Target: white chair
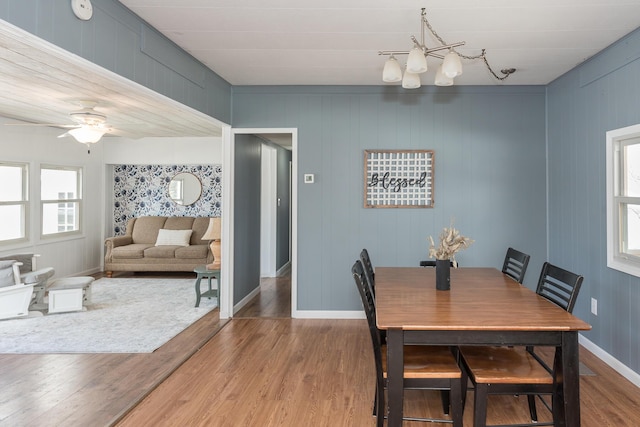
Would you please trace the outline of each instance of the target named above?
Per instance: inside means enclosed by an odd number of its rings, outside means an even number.
[[[30,285],[33,289],[29,310],[36,310],[30,314],[41,315],[45,313],[59,313],[86,310],[86,306],[91,303],[91,288],[94,278],[89,276],[66,277],[50,280],[55,274],[55,270],[51,267],[37,268],[37,260],[38,254],[18,254],[1,257],[0,260],[17,260],[19,265],[19,282]]]
[[[86,310],[86,305],[91,304],[91,288],[94,278],[89,276],[78,276],[76,277],[66,277],[54,280],[47,285],[48,297],[47,305],[48,309],[48,313],[61,313],[73,311],[82,311]]]
[[[19,266],[20,273],[19,278],[22,283],[33,286],[33,297],[29,308],[32,310],[46,311],[48,307],[45,296],[48,286],[48,281],[55,274],[55,270],[50,267],[39,269],[37,267],[37,260],[39,254],[26,253],[22,254],[14,254],[0,258],[0,260],[14,260],[19,262]]]
[[[29,307],[31,303],[33,294],[33,284],[27,285],[21,282],[19,268],[21,263],[14,260],[5,260],[0,262],[0,319],[4,319],[41,315],[41,313],[35,312],[29,312]]]

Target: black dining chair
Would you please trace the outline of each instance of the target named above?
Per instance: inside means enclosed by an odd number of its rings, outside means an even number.
[[[537,286],[536,293],[556,304],[568,312],[572,313],[577,299],[580,288],[584,278],[581,276],[546,262],[545,261],[542,268],[540,277]]]
[[[450,423],[457,427],[462,427],[463,401],[461,393],[462,387],[462,373],[453,354],[448,347],[413,345],[405,345],[403,349],[404,359],[404,389],[423,389],[448,391],[451,410],[451,419],[405,417],[404,420]],[[385,402],[385,390],[387,386],[387,352],[386,347],[381,338],[380,331],[376,324],[376,307],[374,298],[365,280],[365,269],[361,260],[357,260],[352,267],[352,274],[364,308],[368,324],[373,347],[373,352],[376,369],[376,385],[373,414],[377,419],[377,426],[382,427],[387,413]]]
[[[364,269],[366,284],[370,287],[370,291],[375,299],[375,273],[374,268],[372,263],[367,249],[363,248],[360,254],[360,259],[362,263]]]
[[[522,284],[524,279],[530,258],[530,255],[524,253],[510,247],[509,247],[506,253],[502,269],[502,273],[506,274],[517,282]]]
[[[554,372],[535,351],[533,346],[521,347],[470,347],[464,346],[459,348],[464,371],[465,370],[474,386],[474,427],[486,426],[487,401],[490,394],[506,394],[527,395],[532,425],[553,425],[554,423],[537,423],[536,396],[554,414],[553,399],[550,406],[540,395],[553,395],[555,386]],[[582,276],[545,262],[542,268],[537,287],[536,293],[571,313],[583,280]],[[463,397],[466,392],[466,383],[463,383]],[[520,426],[529,424],[516,424]]]

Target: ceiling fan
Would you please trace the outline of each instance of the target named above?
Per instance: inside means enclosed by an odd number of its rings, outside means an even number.
[[[58,136],[59,138],[68,136],[72,136],[79,142],[86,144],[90,144],[98,142],[104,134],[114,132],[113,128],[107,124],[107,116],[95,110],[97,102],[83,100],[78,103],[83,107],[79,110],[73,111],[68,115],[74,124],[33,123],[7,123],[7,125],[40,126],[49,126],[63,128],[69,128],[69,130]]]

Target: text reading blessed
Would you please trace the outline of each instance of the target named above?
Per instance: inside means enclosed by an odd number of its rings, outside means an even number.
[[[389,172],[385,172],[384,174],[373,173],[371,176],[371,181],[366,184],[370,187],[380,186],[385,189],[390,189],[395,192],[400,192],[402,189],[410,187],[425,187],[426,183],[427,173],[423,171],[419,176],[419,178],[408,178],[404,177],[400,178],[395,177],[391,177]]]

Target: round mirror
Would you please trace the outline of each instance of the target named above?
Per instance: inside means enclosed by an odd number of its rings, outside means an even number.
[[[190,173],[179,173],[172,178],[169,184],[169,196],[173,201],[179,205],[186,206],[194,204],[201,196],[202,188],[200,180],[194,175]]]

